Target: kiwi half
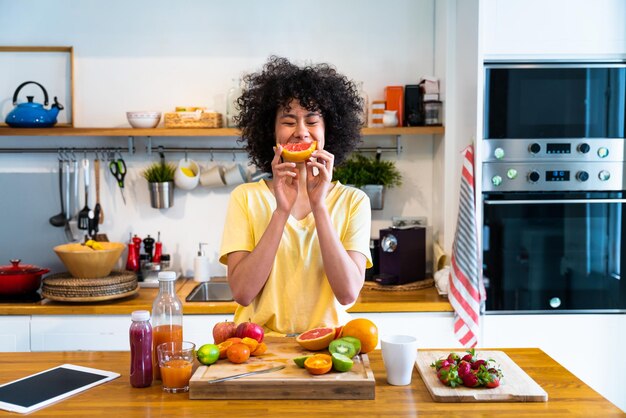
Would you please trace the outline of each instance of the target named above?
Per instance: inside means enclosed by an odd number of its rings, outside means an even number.
[[[335,354],[335,353],[343,355],[349,358],[353,357],[357,354],[357,350],[355,346],[352,342],[347,341],[342,338],[331,341],[329,346],[329,350],[331,354]]]
[[[358,355],[361,351],[361,343],[359,339],[358,338],[349,336],[344,336],[346,337],[342,337],[339,339],[346,341],[350,343],[354,346],[356,350],[356,354],[354,355]]]

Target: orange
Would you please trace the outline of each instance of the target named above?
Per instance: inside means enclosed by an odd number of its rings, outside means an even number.
[[[357,338],[361,343],[361,353],[367,353],[375,349],[378,343],[378,330],[376,325],[370,320],[363,318],[359,318],[349,321],[343,328],[342,333],[342,337],[348,336]]]
[[[250,353],[253,353],[257,348],[259,344],[259,343],[256,339],[247,337],[243,337],[245,338],[241,339],[241,342],[249,347]]]
[[[250,356],[250,350],[248,346],[242,343],[236,343],[227,348],[227,356],[229,361],[237,364],[242,363],[248,360]]]
[[[263,354],[267,351],[267,346],[265,342],[261,342],[262,343],[259,343],[257,349],[252,352],[251,353],[252,356],[257,356]]]
[[[307,331],[299,335],[296,339],[296,341],[299,345],[308,350],[315,351],[322,350],[328,347],[330,343],[335,337],[335,328],[320,327],[322,328],[315,328]]]
[[[290,143],[283,145],[282,156],[284,161],[295,162],[303,162],[307,160],[311,155],[316,148],[318,142],[314,141],[310,143]]]
[[[223,341],[222,343],[218,344],[219,352],[219,359],[223,359],[227,357],[227,349],[235,343],[232,341]]]
[[[324,374],[330,371],[332,367],[332,356],[325,354],[316,354],[311,356],[305,360],[304,365],[305,369],[311,374],[318,375]]]

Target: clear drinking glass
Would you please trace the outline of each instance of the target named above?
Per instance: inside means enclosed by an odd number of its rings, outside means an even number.
[[[189,382],[192,375],[192,369],[195,353],[195,344],[186,341],[180,342],[169,342],[163,343],[157,346],[158,363],[160,368],[163,391],[170,393],[189,392]]]

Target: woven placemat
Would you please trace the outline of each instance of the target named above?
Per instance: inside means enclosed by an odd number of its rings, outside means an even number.
[[[79,286],[106,286],[124,283],[129,283],[137,280],[136,273],[129,271],[112,271],[107,277],[86,279],[73,277],[69,272],[63,272],[50,275],[43,279],[43,284],[52,287],[63,287],[68,286],[72,287]]]
[[[135,273],[126,271],[115,271],[105,278],[87,279],[74,278],[68,272],[64,272],[51,275],[47,277],[43,280],[42,291],[42,296],[52,300],[61,301],[70,301],[81,302],[100,301],[120,298],[135,294],[138,290],[138,283]]]
[[[382,291],[405,291],[416,290],[430,287],[434,286],[434,278],[428,278],[426,279],[417,281],[400,285],[382,285],[373,281],[366,281],[364,284],[364,289]]]

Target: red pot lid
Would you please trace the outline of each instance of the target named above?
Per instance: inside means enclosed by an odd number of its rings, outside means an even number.
[[[21,260],[17,259],[10,260],[11,265],[0,266],[0,276],[7,276],[29,274],[44,274],[50,271],[48,270],[50,269],[42,268],[32,265],[26,265],[24,264],[20,265]]]

